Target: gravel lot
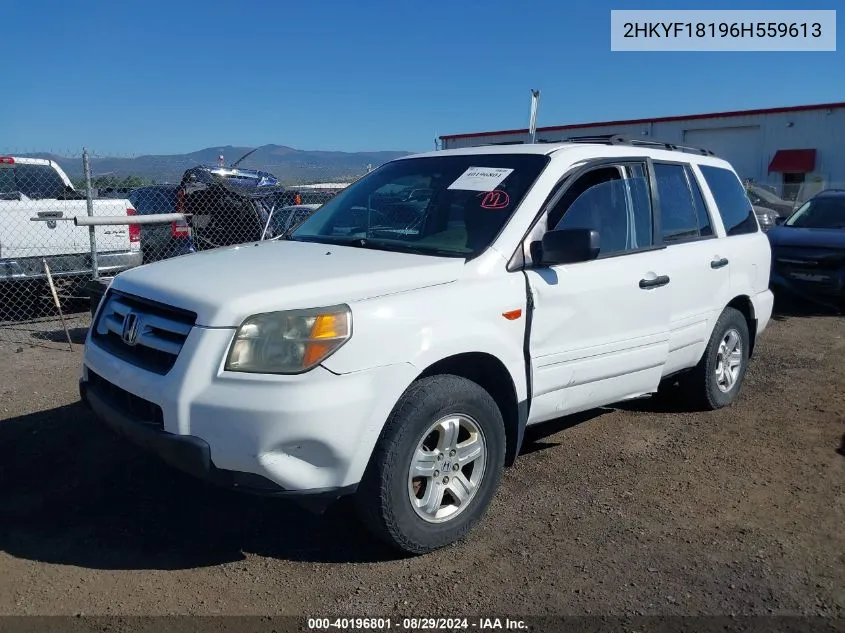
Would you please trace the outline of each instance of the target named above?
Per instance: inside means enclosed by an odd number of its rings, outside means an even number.
[[[242,496],[215,489],[168,469],[101,427],[79,404],[76,384],[81,346],[73,351],[0,343],[0,598],[0,614],[247,614],[452,616],[458,614],[818,614],[845,618],[845,457],[839,450],[845,438],[845,319],[836,315],[779,315],[760,341],[738,405],[715,413],[691,413],[672,395],[551,423],[532,435],[516,465],[510,469],[487,517],[464,543],[421,558],[401,559],[370,540],[343,504],[319,518],[284,502]]]

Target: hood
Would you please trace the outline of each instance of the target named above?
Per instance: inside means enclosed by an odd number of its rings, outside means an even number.
[[[807,247],[838,249],[845,249],[845,229],[821,229],[778,226],[771,229],[767,234],[772,246]]]
[[[131,269],[115,277],[112,288],[196,313],[198,325],[213,327],[236,327],[249,315],[269,311],[317,307],[371,298],[456,281],[466,262],[460,258],[448,258],[373,250],[348,246],[274,240],[222,248],[178,257]]]

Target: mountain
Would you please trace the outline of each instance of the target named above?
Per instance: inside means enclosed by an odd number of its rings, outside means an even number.
[[[333,181],[347,181],[366,173],[368,166],[374,168],[388,161],[411,153],[400,151],[354,152],[318,151],[300,150],[281,145],[268,144],[260,147],[237,166],[245,168],[260,169],[273,173],[283,184],[298,184]],[[185,170],[199,164],[217,165],[218,156],[222,154],[227,166],[254,148],[229,146],[211,147],[186,154],[158,155],[144,155],[131,158],[109,157],[90,157],[92,176],[112,176],[120,178],[135,176],[160,182],[179,182]],[[81,178],[84,172],[81,157],[71,158],[49,154],[26,154],[30,157],[48,158],[56,161],[74,181]]]

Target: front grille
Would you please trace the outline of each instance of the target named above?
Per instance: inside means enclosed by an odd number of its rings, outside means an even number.
[[[831,249],[802,247],[778,247],[773,250],[773,268],[781,275],[788,280],[798,289],[814,294],[837,295],[842,293],[841,270],[845,265],[845,258],[841,251]]]
[[[160,375],[166,375],[173,366],[196,320],[196,314],[109,289],[105,297],[95,327],[92,332],[92,339],[101,347],[113,355],[138,367]],[[123,330],[130,313],[134,322],[134,339]]]
[[[88,388],[102,398],[121,413],[136,422],[158,429],[164,429],[162,409],[157,405],[125,390],[105,379],[89,369],[88,374]]]

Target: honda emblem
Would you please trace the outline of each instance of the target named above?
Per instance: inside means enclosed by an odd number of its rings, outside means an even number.
[[[125,344],[132,346],[136,345],[141,323],[139,316],[135,313],[130,311],[125,316],[122,329],[121,338]]]

